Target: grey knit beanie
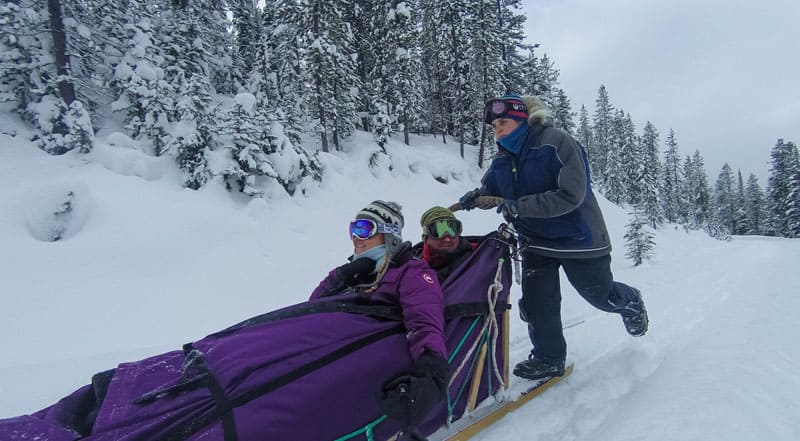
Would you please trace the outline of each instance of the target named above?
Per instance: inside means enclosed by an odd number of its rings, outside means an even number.
[[[401,211],[402,207],[395,202],[379,200],[375,200],[359,211],[354,219],[369,219],[378,222],[397,225],[401,231],[405,222]],[[402,238],[401,234],[385,234],[384,237],[388,255],[393,256],[396,249],[402,242]]]

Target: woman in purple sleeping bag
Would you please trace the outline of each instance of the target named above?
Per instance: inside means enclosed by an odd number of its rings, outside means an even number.
[[[387,381],[382,388],[381,407],[387,415],[401,421],[409,432],[426,417],[429,410],[445,396],[449,375],[444,336],[444,303],[442,291],[435,273],[424,260],[415,258],[410,242],[403,242],[401,235],[404,221],[400,206],[394,202],[375,200],[359,211],[350,223],[349,232],[354,247],[353,254],[347,263],[332,270],[312,293],[311,301],[343,293],[369,296],[371,302],[400,305],[411,357],[415,367]]]

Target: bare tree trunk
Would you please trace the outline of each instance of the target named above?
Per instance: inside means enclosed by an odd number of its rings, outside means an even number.
[[[440,77],[439,80],[439,85],[440,83],[439,92],[440,116],[442,135],[443,144],[447,143],[446,139],[447,125],[445,119],[445,109],[444,102],[443,89],[441,86],[442,81]]]
[[[508,74],[510,69],[508,57],[506,44],[502,42],[501,47],[501,58],[503,62],[504,72],[504,76],[506,84],[504,84],[505,93],[512,93]],[[503,20],[501,0],[497,0],[496,5],[497,3],[498,24],[501,32],[504,32],[503,27]]]
[[[336,151],[341,151],[342,149],[339,142],[338,131],[338,125],[340,117],[337,112],[332,120],[332,136],[334,147]],[[338,99],[338,81],[334,81],[333,86],[333,96]]]
[[[464,115],[464,107],[463,90],[464,84],[462,71],[460,67],[461,58],[461,54],[459,42],[454,21],[454,13],[449,13],[450,18],[451,42],[454,55],[453,60],[453,73],[456,79],[457,94],[456,105],[458,108],[458,112],[453,112],[457,117],[460,152],[460,156],[464,159],[464,140],[465,134],[463,113]]]
[[[69,58],[67,54],[67,40],[64,27],[61,5],[59,0],[48,0],[48,10],[50,17],[50,22],[55,54],[57,73],[59,79],[58,84],[59,91],[65,103],[69,106],[76,99],[74,85],[69,79],[70,71],[70,67]]]
[[[403,131],[404,137],[404,141],[405,145],[410,145],[410,140],[408,124],[408,119],[410,119],[406,116],[404,116],[403,119],[403,124],[404,128]]]
[[[327,153],[329,150],[327,135],[327,129],[328,131],[326,116],[323,103],[323,94],[322,79],[318,68],[314,75],[315,91],[317,99],[321,131],[321,137],[322,151]],[[316,4],[313,13],[312,31],[316,39],[319,38],[320,32],[319,17],[319,13],[316,9]]]
[[[482,122],[481,126],[479,146],[478,159],[477,163],[479,168],[483,168],[483,166],[485,155],[485,128],[486,124]]]
[[[321,130],[321,134],[322,152],[329,152],[329,149],[327,135],[327,122],[325,112],[323,107],[322,98],[322,94],[321,79],[318,73],[315,75],[316,91],[319,103],[319,114]]]

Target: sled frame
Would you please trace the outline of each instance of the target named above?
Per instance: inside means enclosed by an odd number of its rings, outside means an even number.
[[[517,409],[562,380],[573,372],[574,366],[570,365],[565,368],[563,376],[540,380],[532,382],[531,386],[515,399],[508,397],[490,404],[481,406],[448,426],[443,427],[429,437],[429,441],[463,441],[468,440],[501,419],[507,414]],[[489,397],[486,401],[493,400]]]

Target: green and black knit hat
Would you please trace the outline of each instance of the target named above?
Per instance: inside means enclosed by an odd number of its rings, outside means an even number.
[[[423,213],[420,219],[420,224],[422,228],[422,239],[425,240],[427,236],[426,233],[428,226],[434,222],[440,220],[458,220],[455,216],[452,211],[447,208],[440,206],[434,206]]]

